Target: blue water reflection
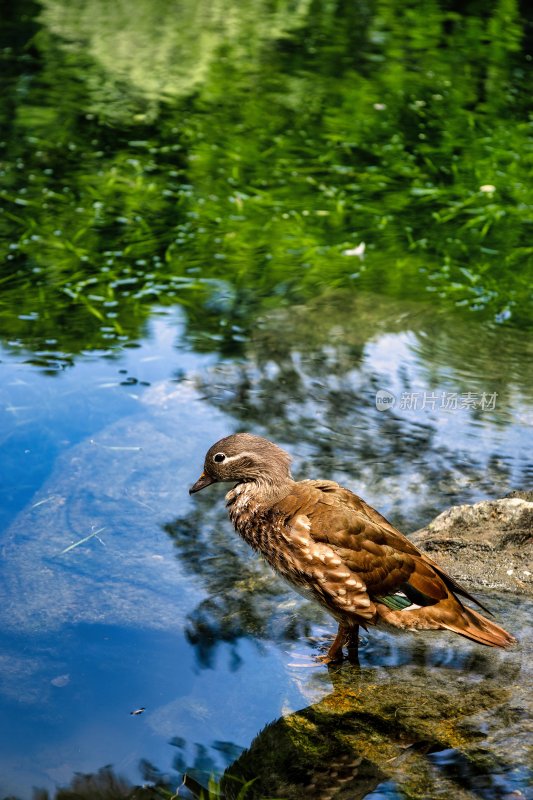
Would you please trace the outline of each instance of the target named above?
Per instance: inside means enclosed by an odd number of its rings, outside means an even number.
[[[75,772],[96,773],[106,763],[134,784],[155,778],[179,785],[184,770],[205,784],[208,773],[222,774],[231,762],[247,764],[249,746],[267,722],[328,700],[332,677],[312,660],[332,635],[333,623],[274,579],[234,535],[226,518],[222,488],[208,497],[188,498],[187,489],[201,466],[204,451],[213,440],[243,425],[243,420],[273,436],[275,418],[268,415],[282,399],[250,349],[247,364],[262,377],[236,400],[242,381],[239,364],[193,353],[183,344],[180,314],[156,313],[143,341],[121,351],[91,355],[53,376],[5,352],[0,363],[4,442],[3,517],[0,633],[2,641],[0,710],[4,720],[0,766],[2,794],[30,798],[32,785],[49,789],[69,783]],[[444,636],[416,638],[371,631],[361,652],[361,676],[384,689],[406,672],[409,687],[420,679],[432,697],[436,677],[451,672],[458,687],[486,686],[487,697],[504,698],[494,691],[506,673],[505,686],[519,685],[521,654],[495,655]],[[309,426],[287,435],[291,413],[297,421],[303,406],[295,404],[279,415],[281,441],[295,451],[297,472],[336,475],[393,516],[406,489],[405,471],[392,469],[385,485],[374,449],[365,450],[366,432],[350,427],[350,405],[320,446],[323,418],[309,415]],[[509,467],[500,486],[510,489],[523,468],[522,431],[515,423],[511,395],[497,417],[452,419],[466,460],[484,459],[495,447]],[[318,380],[306,403],[327,407],[328,392],[337,392],[335,370],[344,348],[331,346],[327,366],[310,362],[291,345],[301,384]],[[385,370],[387,346],[378,336],[365,348],[342,385],[343,397],[356,397],[370,364]],[[418,503],[405,501],[401,509],[409,530],[424,522],[427,509],[442,503],[443,486],[429,472]],[[440,416],[430,414],[424,423],[429,432],[426,459],[433,453],[441,465],[454,464],[455,448],[439,429]],[[406,418],[399,414],[388,417],[384,447],[393,446],[404,467],[417,462],[408,440],[397,448]],[[404,353],[402,367],[409,380],[439,388],[434,375],[424,378],[426,363],[414,339]],[[453,485],[454,499],[477,499],[490,494],[495,485],[473,470],[467,483]],[[525,629],[527,604],[519,616],[505,599],[490,598],[501,621],[520,635]],[[395,797],[395,791],[365,759],[361,787],[378,780],[377,796]],[[509,767],[507,786],[523,786],[522,766]],[[375,409],[366,416],[370,426],[385,417]],[[504,797],[493,789],[479,790],[481,797]],[[374,383],[369,381],[365,403],[370,407]],[[529,415],[531,407],[521,400],[520,413]],[[256,414],[266,408],[261,427]],[[300,431],[301,445],[291,444]]]

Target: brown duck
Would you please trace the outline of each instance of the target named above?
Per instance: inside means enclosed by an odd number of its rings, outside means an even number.
[[[284,450],[264,438],[246,433],[239,433],[222,439],[212,446],[206,455],[203,473],[190,490],[191,495],[215,482],[236,482],[226,496],[230,518],[241,537],[263,556],[275,571],[290,582],[300,592],[318,601],[339,623],[337,635],[324,661],[337,661],[343,658],[342,646],[347,645],[349,656],[356,659],[359,627],[384,623],[406,630],[447,629],[487,646],[508,647],[517,641],[508,632],[461,602],[464,597],[484,608],[475,598],[426,555],[422,553],[385,518],[352,492],[329,480],[293,480],[290,471],[291,458]]]

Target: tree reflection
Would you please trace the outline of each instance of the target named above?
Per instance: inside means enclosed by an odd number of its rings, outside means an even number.
[[[434,311],[424,304],[405,305],[363,294],[355,300],[339,292],[324,299],[262,317],[242,359],[223,362],[197,375],[196,382],[202,401],[233,415],[236,429],[257,431],[286,447],[295,457],[295,476],[333,478],[360,494],[407,533],[427,523],[449,505],[505,494],[514,486],[526,485],[530,461],[512,463],[500,455],[502,429],[510,422],[516,397],[498,383],[499,406],[484,416],[464,410],[451,414],[435,409],[408,414],[397,408],[382,413],[376,407],[376,391],[381,388],[393,388],[398,395],[426,387],[433,392],[452,387],[457,391],[488,391],[496,368],[487,361],[501,363],[509,375],[518,376],[519,364],[480,345],[474,331],[458,326],[454,337],[433,328]],[[192,510],[165,526],[177,546],[180,560],[201,583],[207,596],[189,618],[189,637],[202,664],[209,665],[216,642],[235,642],[244,635],[259,639],[292,640],[306,634],[311,620],[322,614],[287,591],[240,540],[228,522],[221,488],[213,487],[195,498]],[[397,350],[394,358],[379,351],[383,340]],[[468,380],[460,368],[465,361],[469,366]],[[398,364],[391,374],[390,363]]]
[[[510,358],[503,343],[501,358],[492,340],[480,345],[477,331],[457,323],[452,337],[436,323],[434,310],[423,304],[406,306],[371,295],[360,295],[354,299],[343,293],[261,317],[243,359],[227,362],[197,376],[199,392],[215,406],[234,415],[237,429],[251,429],[287,446],[296,456],[297,473],[303,477],[330,477],[348,485],[393,518],[396,525],[407,530],[431,520],[446,504],[465,502],[481,493],[504,494],[516,485],[526,484],[527,462],[512,477],[509,465],[491,443],[490,430],[507,424],[519,399],[511,389],[516,380],[529,395],[528,380],[518,378],[523,360]],[[444,390],[468,393],[497,392],[498,402],[494,414],[463,411],[448,414],[437,406],[403,414],[399,403],[402,393],[423,395],[423,390],[443,394]],[[377,389],[393,389],[397,397],[396,408],[383,413],[376,408]],[[488,432],[487,443],[481,450],[474,440]],[[387,342],[395,353],[387,353]],[[510,379],[501,381],[502,372]]]
[[[406,305],[364,294],[354,300],[339,292],[323,300],[262,316],[251,341],[244,346],[244,358],[223,362],[196,375],[196,387],[204,402],[234,416],[236,430],[255,430],[286,447],[295,457],[295,476],[332,478],[356,491],[407,533],[427,523],[447,506],[500,495],[527,482],[528,461],[513,468],[508,459],[501,457],[501,429],[510,422],[515,398],[501,383],[488,384],[486,374],[495,375],[494,360],[516,376],[520,365],[480,344],[474,332],[458,327],[455,338],[432,327],[435,313],[423,304]],[[201,583],[207,596],[189,618],[189,637],[203,666],[211,665],[216,642],[235,643],[243,635],[258,639],[293,640],[309,633],[309,623],[323,615],[284,587],[235,534],[227,519],[221,486],[195,496],[193,508],[164,527],[176,544],[180,561]],[[376,407],[376,392],[382,387],[408,393],[427,385],[433,391],[453,387],[457,391],[485,391],[495,385],[499,406],[485,417],[465,410],[450,414],[438,409],[407,414],[396,408],[382,413]],[[390,373],[390,355],[385,351],[379,364],[381,340],[400,350],[395,371]],[[460,365],[469,362],[469,376],[466,380]],[[448,425],[449,435],[443,435],[442,420]],[[237,650],[233,648],[234,664],[238,664]]]
[[[141,335],[153,304],[180,304],[189,321],[193,347],[234,354],[253,329],[259,312],[318,295],[332,287],[372,289],[398,298],[430,297],[435,307],[463,308],[501,323],[510,319],[527,328],[531,323],[529,213],[531,188],[527,173],[529,92],[525,40],[527,21],[515,0],[501,0],[482,12],[473,4],[452,10],[443,2],[402,5],[385,0],[372,4],[290,2],[182,0],[181,4],[136,0],[137,13],[107,0],[88,0],[83,6],[62,0],[24,1],[9,9],[0,37],[3,48],[2,94],[4,214],[0,216],[3,306],[0,310],[0,337],[53,363],[88,350],[116,348]],[[368,242],[365,263],[343,254],[361,241]]]
[[[47,790],[34,790],[33,800],[135,800],[152,800],[158,796],[152,788],[135,787],[130,781],[116,774],[111,766],[106,766],[94,773],[76,774],[68,787],[59,788],[52,796]]]

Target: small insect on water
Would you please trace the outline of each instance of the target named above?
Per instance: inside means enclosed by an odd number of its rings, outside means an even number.
[[[138,715],[142,714],[145,710],[145,707],[141,707],[141,708],[134,710],[130,712],[130,715]]]

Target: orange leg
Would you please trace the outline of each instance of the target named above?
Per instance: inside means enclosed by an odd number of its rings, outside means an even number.
[[[348,660],[352,663],[358,664],[358,649],[359,625],[347,626],[340,623],[336,637],[329,649],[327,655],[319,659],[325,663],[336,663],[340,662],[344,659],[343,650],[345,644],[348,648]]]
[[[349,630],[347,645],[348,645],[348,659],[351,664],[359,664],[358,656],[359,636],[359,625],[355,625],[357,626],[350,627]]]

